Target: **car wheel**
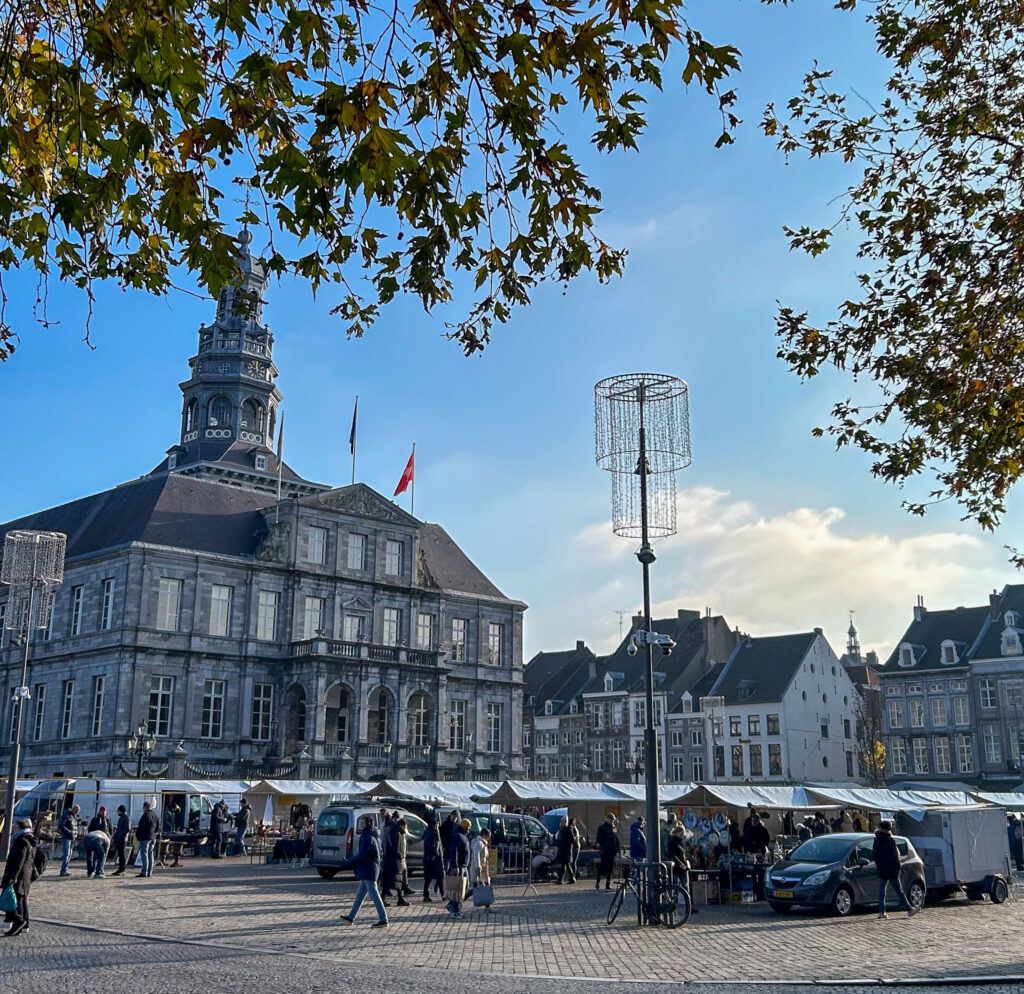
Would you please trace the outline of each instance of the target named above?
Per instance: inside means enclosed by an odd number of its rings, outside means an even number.
[[[853,913],[854,907],[854,899],[852,891],[848,888],[844,886],[840,886],[836,891],[831,902],[831,910],[834,915],[841,917],[846,917]]]
[[[1002,904],[1007,900],[1009,892],[1007,884],[1005,880],[1001,878],[997,878],[993,880],[990,892],[990,897],[994,904]]]
[[[913,880],[910,885],[907,892],[907,897],[909,902],[912,907],[919,909],[924,906],[926,897],[926,889],[923,883],[919,880]]]
[[[773,912],[780,914],[784,914],[788,912],[791,906],[790,905],[778,902],[769,902],[770,907]]]
[[[332,879],[337,874],[338,870],[337,868],[325,867],[316,867],[317,871],[320,877],[326,879]]]

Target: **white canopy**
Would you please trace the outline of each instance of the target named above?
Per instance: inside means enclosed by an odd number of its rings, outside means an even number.
[[[809,796],[809,790],[799,786],[758,785],[744,784],[740,785],[695,785],[689,790],[671,799],[670,804],[680,806],[746,808],[749,804],[759,809],[776,810],[795,810],[813,808],[839,807],[839,803],[821,802]]]
[[[363,782],[352,780],[325,781],[317,780],[279,780],[273,779],[260,781],[249,788],[249,793],[303,796],[318,796],[333,795],[346,796],[362,794],[374,785],[370,782]]]
[[[834,806],[873,811],[892,812],[910,810],[928,806],[939,802],[927,802],[918,797],[909,796],[909,793],[897,792],[882,788],[823,786],[808,786],[805,790],[812,799]]]
[[[601,802],[617,804],[644,799],[643,785],[628,785],[599,782],[570,782],[531,780],[507,780],[491,792],[474,795],[474,800],[483,803],[507,805],[517,805],[526,803],[560,805],[584,802]]]
[[[465,806],[481,796],[493,793],[500,786],[498,781],[430,781],[408,780],[383,780],[376,784],[366,785],[366,789],[356,796],[366,800],[384,797],[406,798],[416,800],[436,806],[448,805]]]
[[[975,791],[973,793],[974,797],[985,802],[995,804],[1007,810],[1020,811],[1024,811],[1024,792],[987,792]]]

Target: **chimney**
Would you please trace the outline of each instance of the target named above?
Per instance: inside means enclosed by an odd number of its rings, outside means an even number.
[[[586,649],[586,645],[584,640],[577,640],[576,645],[576,653],[583,653]]]
[[[997,591],[993,590],[989,596],[990,608],[990,618],[995,621],[998,618],[1001,598]]]
[[[823,629],[820,627],[815,627],[813,630],[815,634],[819,636],[823,636]]]
[[[918,595],[916,604],[914,608],[914,620],[919,622],[923,619],[926,613],[926,609],[924,605],[924,600],[923,595]]]
[[[684,609],[678,609],[677,614],[677,619],[681,625],[700,618],[700,612],[696,610]]]

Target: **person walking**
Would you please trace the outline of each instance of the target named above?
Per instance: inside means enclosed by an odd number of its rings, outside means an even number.
[[[117,810],[118,818],[113,835],[113,842],[118,861],[118,868],[113,875],[123,875],[126,867],[126,847],[128,838],[131,832],[131,822],[125,805],[120,805]]]
[[[97,828],[88,832],[83,841],[83,847],[85,851],[87,867],[87,877],[101,879],[105,877],[104,870],[106,858],[111,842],[111,836],[101,829]]]
[[[140,847],[141,869],[138,877],[152,877],[154,858],[154,848],[160,829],[160,822],[158,817],[151,807],[151,803],[147,800],[143,805],[143,812],[136,827],[136,836]]]
[[[90,821],[87,828],[87,832],[99,830],[105,832],[108,836],[112,836],[113,832],[113,827],[109,817],[107,807],[101,805],[97,812]]]
[[[619,842],[615,828],[615,816],[609,812],[602,824],[598,827],[596,838],[599,854],[597,872],[596,889],[600,889],[602,877],[606,880],[605,889],[609,889],[616,858],[619,853]]]
[[[250,826],[252,812],[247,798],[241,797],[239,810],[234,814],[235,834],[234,856],[246,856],[245,836]]]
[[[399,813],[396,811],[384,821],[382,842],[383,853],[380,883],[381,894],[386,906],[388,906],[387,899],[395,886],[397,873],[397,841]]]
[[[466,877],[470,856],[470,845],[468,835],[471,825],[470,819],[462,819],[452,834],[452,839],[446,862],[446,874],[451,876]],[[447,907],[454,919],[463,919],[462,906],[464,896],[461,892],[451,894]]]
[[[908,917],[912,917],[919,909],[911,905],[904,891],[900,880],[901,862],[896,842],[892,835],[892,822],[883,819],[875,835],[872,858],[875,863],[879,879],[878,902],[878,919],[888,918],[886,911],[886,892],[889,884],[893,885],[898,897],[900,906],[907,911]]]
[[[210,858],[220,858],[222,854],[222,839],[226,822],[225,813],[219,801],[211,810],[209,837],[208,841]]]
[[[453,835],[457,831],[457,827],[461,819],[461,813],[457,810],[453,810],[448,817],[440,826],[440,838],[443,856],[446,861],[450,849]]]
[[[12,885],[17,899],[17,906],[14,912],[6,912],[6,919],[12,926],[2,935],[7,936],[15,936],[29,930],[29,916],[28,899],[35,862],[36,841],[32,832],[32,821],[27,818],[20,818],[14,822],[15,831],[11,839],[9,852],[0,884],[0,892]]]
[[[489,828],[483,828],[477,837],[472,840],[471,845],[469,869],[469,889],[473,890],[478,883],[490,884],[489,869],[489,845],[491,836]]]
[[[565,876],[568,875],[570,884],[575,883],[575,876],[573,870],[572,847],[574,842],[568,816],[562,816],[558,834],[558,859],[560,864],[557,882],[559,885],[563,884]]]
[[[395,886],[397,897],[397,903],[398,907],[410,906],[406,898],[406,893],[411,893],[408,883],[408,867],[407,863],[408,841],[408,824],[406,818],[399,818],[394,827],[395,837],[396,862],[395,869]]]
[[[647,851],[647,847],[645,831],[645,820],[643,816],[638,816],[630,828],[630,857],[634,860],[642,860],[646,859]]]
[[[81,809],[77,804],[64,811],[59,822],[59,828],[62,850],[60,877],[70,877],[69,864],[78,830],[78,815]]]
[[[357,854],[346,861],[343,866],[354,870],[359,884],[351,911],[347,914],[340,915],[340,920],[348,924],[353,924],[364,899],[369,896],[378,913],[379,919],[372,927],[386,927],[388,923],[387,913],[377,886],[377,880],[380,873],[382,861],[382,853],[379,833],[374,825],[373,815],[366,815],[362,821]]]
[[[581,847],[581,837],[575,816],[570,816],[568,823],[571,837],[570,848],[570,863],[574,883],[579,877],[579,870],[578,866]]]
[[[436,815],[430,814],[427,821],[427,827],[424,833],[423,840],[424,853],[423,858],[423,903],[433,903],[429,893],[431,884],[435,885],[435,893],[440,894],[443,890],[444,868],[443,851],[441,845],[441,839]]]

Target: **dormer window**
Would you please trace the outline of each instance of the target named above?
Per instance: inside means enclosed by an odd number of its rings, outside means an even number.
[[[177,464],[177,455],[172,453],[168,458],[168,469],[171,470],[175,469]]]
[[[578,710],[578,705],[575,700],[570,703],[569,714],[577,714]]]
[[[693,703],[692,698],[688,693],[682,697],[682,709],[684,713],[692,713],[693,709]]]
[[[545,715],[551,715],[553,712],[553,705],[551,701],[545,701],[544,711]]]
[[[604,692],[610,692],[613,690],[614,682],[613,678],[610,674],[606,674],[604,678]]]
[[[255,455],[255,469],[259,471],[265,471],[267,467],[266,455]]]
[[[1001,647],[1001,654],[1004,656],[1015,656],[1021,654],[1020,635],[1016,629],[1012,628],[1007,628],[1002,632]]]
[[[902,644],[899,649],[899,666],[904,667],[910,667],[914,665],[915,661],[915,656],[912,646],[906,644]]]
[[[1019,624],[1019,617],[1017,612],[1013,611],[1006,611],[1004,617],[1005,626],[1016,628]]]
[[[944,665],[953,665],[960,661],[955,643],[950,640],[945,640],[941,645],[941,660]]]

